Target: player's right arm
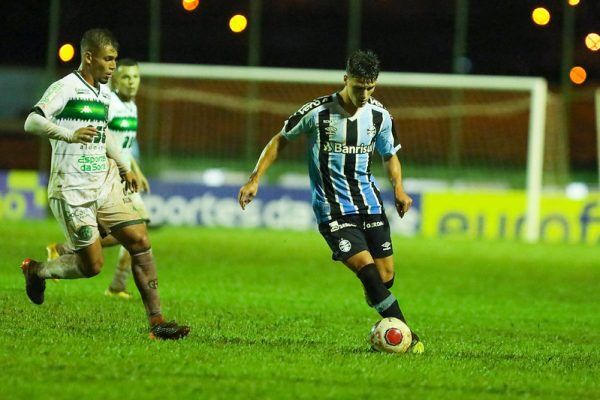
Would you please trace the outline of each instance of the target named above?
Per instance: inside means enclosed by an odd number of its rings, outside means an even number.
[[[90,143],[97,134],[95,127],[83,127],[74,131],[54,124],[49,118],[57,114],[63,109],[66,102],[63,93],[63,83],[59,81],[51,85],[46,91],[40,101],[36,104],[27,118],[24,125],[24,129],[26,132],[42,136],[46,136],[51,139],[60,140],[70,143]]]
[[[314,124],[310,112],[322,102],[315,100],[306,104],[286,120],[282,130],[274,136],[265,147],[260,156],[255,168],[248,181],[240,190],[238,196],[238,201],[242,209],[245,209],[246,205],[250,203],[257,194],[260,178],[276,160],[280,152],[286,147],[287,143],[303,134],[310,132]]]
[[[288,140],[279,132],[270,140],[263,150],[255,167],[247,183],[239,190],[238,199],[239,203],[242,209],[245,209],[246,205],[250,203],[256,195],[260,179],[277,158],[280,152],[287,144]]]
[[[132,154],[131,156],[131,169],[136,176],[140,189],[140,191],[145,192],[150,192],[150,187],[148,181],[146,177],[143,173],[139,165],[133,156]]]
[[[57,125],[50,121],[43,115],[35,111],[32,111],[27,118],[24,125],[24,130],[29,133],[35,134],[41,136],[46,136],[51,139],[60,140],[70,143],[91,143],[97,132],[95,127],[89,126],[80,128],[74,131]]]

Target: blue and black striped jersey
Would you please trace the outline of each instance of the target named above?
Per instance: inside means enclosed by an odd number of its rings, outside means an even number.
[[[302,134],[307,135],[307,150],[309,173],[312,192],[312,205],[318,222],[322,223],[344,215],[363,214],[383,214],[383,205],[380,194],[370,168],[374,149],[386,159],[395,154],[394,142],[395,136],[393,121],[388,111],[376,100],[372,98],[352,116],[348,114],[340,103],[339,94],[335,93],[331,95],[318,98],[304,105],[294,114],[287,119],[281,133],[287,140],[292,140]]]

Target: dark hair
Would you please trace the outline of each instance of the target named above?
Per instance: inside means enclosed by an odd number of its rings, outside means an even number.
[[[355,50],[348,58],[346,64],[346,73],[350,76],[363,79],[367,81],[373,81],[377,80],[379,73],[380,62],[376,54],[370,50]]]
[[[113,47],[118,51],[119,45],[115,37],[109,30],[105,29],[91,29],[85,32],[83,35],[80,46],[82,55],[87,51],[96,52],[103,48],[103,47],[111,45]]]
[[[124,59],[119,59],[117,62],[117,68],[122,66],[125,67],[129,67],[138,66],[138,62],[136,60],[129,58],[122,58]]]

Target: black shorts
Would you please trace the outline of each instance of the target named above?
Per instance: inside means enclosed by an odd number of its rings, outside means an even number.
[[[393,251],[390,233],[390,226],[385,214],[375,214],[371,215],[357,215],[343,216],[337,219],[319,224],[319,230],[333,252],[332,259],[338,261],[344,261],[356,254],[362,251],[369,251],[373,258],[384,258],[392,255]]]

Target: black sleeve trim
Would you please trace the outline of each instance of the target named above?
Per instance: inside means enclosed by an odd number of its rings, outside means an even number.
[[[35,113],[42,116],[42,117],[46,118],[46,117],[44,113],[40,107],[36,106],[30,110],[31,113]]]

